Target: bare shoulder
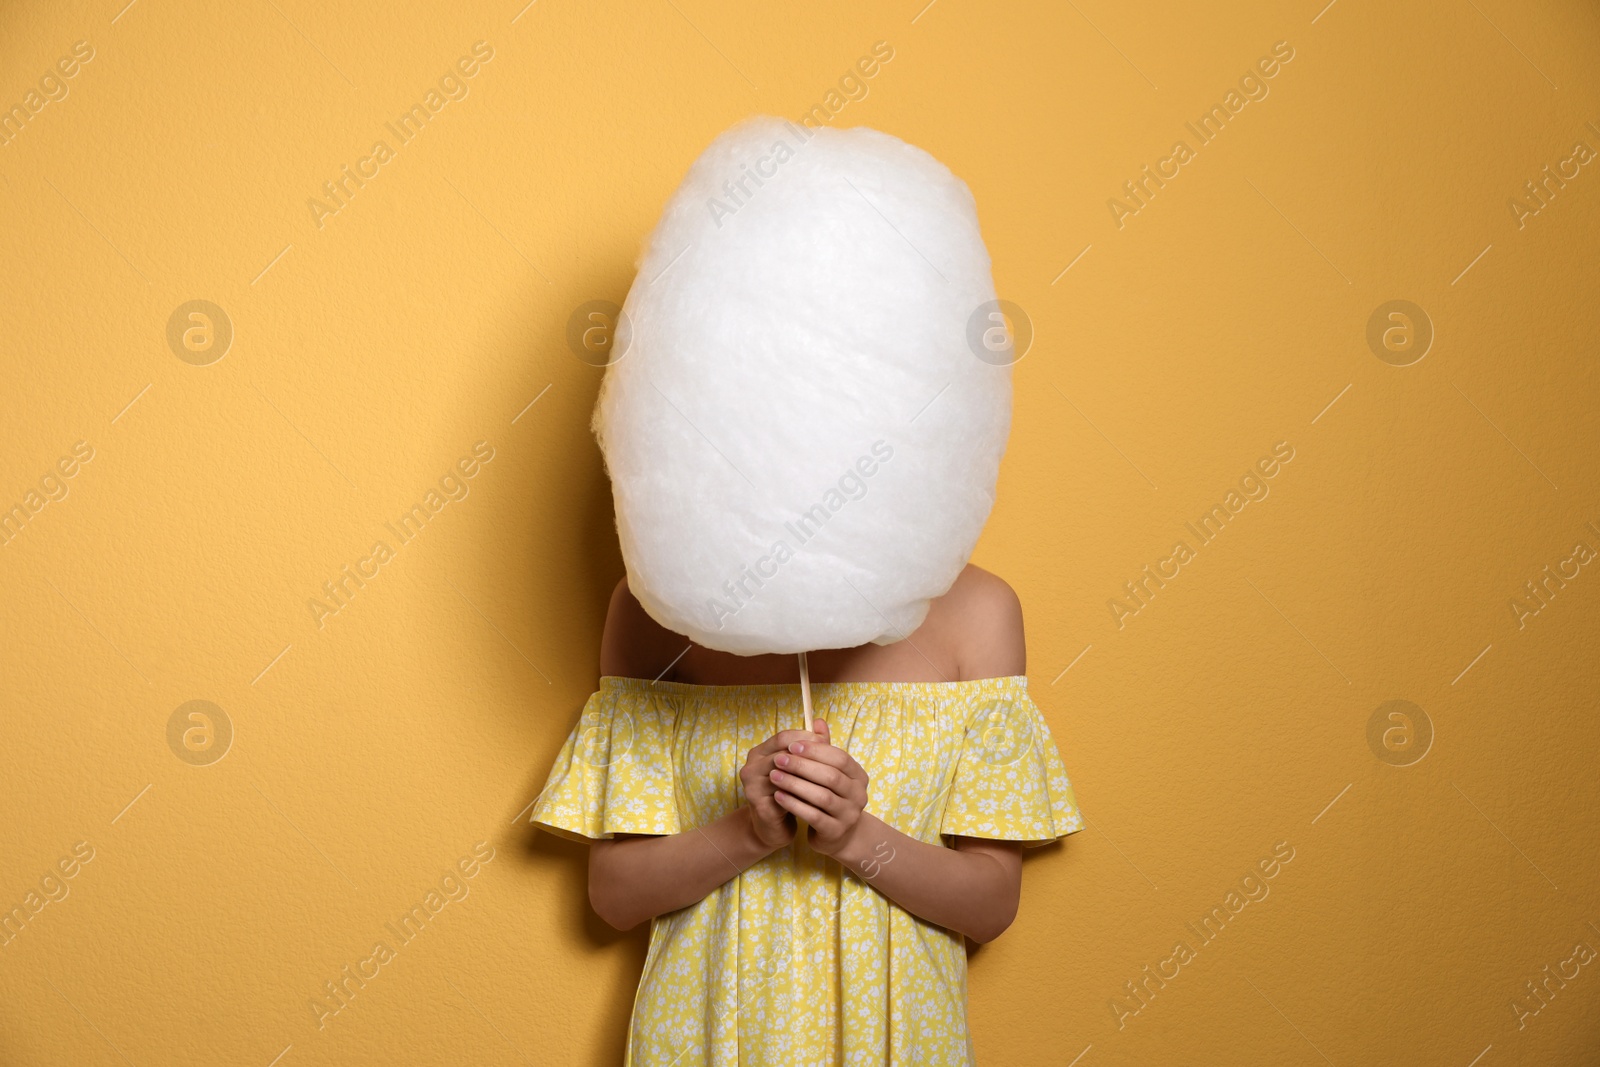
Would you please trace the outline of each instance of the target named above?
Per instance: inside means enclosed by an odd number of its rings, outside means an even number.
[[[625,576],[615,587],[609,603],[601,645],[600,672],[602,676],[657,678],[683,650],[683,639],[665,628],[652,619],[630,590]]]
[[[941,638],[952,651],[962,680],[1019,675],[1026,673],[1026,654],[1022,607],[1017,594],[1002,577],[969,563],[946,594],[935,602]]]

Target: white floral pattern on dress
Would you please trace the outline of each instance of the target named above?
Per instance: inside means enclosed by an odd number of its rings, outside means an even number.
[[[974,1060],[966,1019],[966,952],[962,936],[914,917],[833,861],[798,843],[766,857],[692,906],[654,918],[627,1043],[629,1067],[831,1067],[861,1064],[972,1065]],[[950,683],[843,682],[812,685],[815,712],[869,775],[869,812],[922,842],[948,846],[953,835],[1043,844],[1082,829],[1084,823],[1048,724],[1027,692],[1025,675]],[[738,776],[748,749],[800,720],[798,685],[709,686],[605,676],[558,755],[530,820],[564,836],[598,840],[617,834],[675,834],[715,820],[745,802]]]

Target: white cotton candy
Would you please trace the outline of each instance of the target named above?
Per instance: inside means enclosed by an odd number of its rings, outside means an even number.
[[[975,355],[968,327],[997,298],[972,196],[964,183],[924,151],[870,128],[816,129],[755,117],[720,135],[695,162],[667,206],[640,260],[616,344],[622,354],[607,370],[593,421],[613,487],[619,537],[631,590],[656,622],[709,648],[746,655],[889,643],[910,635],[965,566],[989,513],[1011,419],[1010,367]]]

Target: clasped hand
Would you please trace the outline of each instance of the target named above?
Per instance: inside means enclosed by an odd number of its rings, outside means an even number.
[[[784,730],[751,750],[739,775],[753,815],[752,822],[759,840],[775,849],[787,845],[794,838],[797,817],[809,823],[811,847],[818,853],[832,857],[845,850],[862,821],[867,798],[868,775],[846,751],[832,745],[826,720],[814,720],[815,732]]]

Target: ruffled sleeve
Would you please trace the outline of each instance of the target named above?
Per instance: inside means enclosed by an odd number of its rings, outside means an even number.
[[[1050,728],[1026,689],[1026,676],[1015,676],[983,689],[965,706],[966,729],[940,825],[940,834],[1022,842],[1028,846],[1038,846],[1083,829],[1085,824]]]
[[[554,762],[545,786],[535,803],[529,820],[560,836],[583,839],[608,839],[617,833],[663,835],[676,834],[680,829],[675,797],[672,740],[675,718],[674,703],[634,680],[607,676],[600,679],[600,688],[590,696]]]

